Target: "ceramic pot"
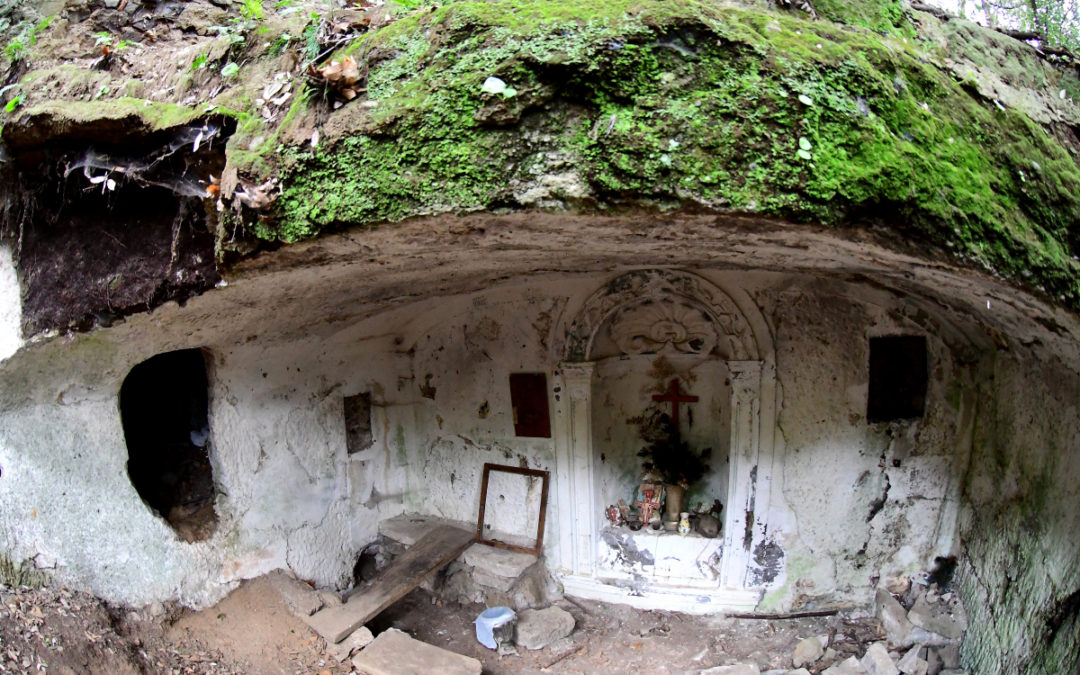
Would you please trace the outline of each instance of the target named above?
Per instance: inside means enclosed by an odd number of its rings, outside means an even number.
[[[705,537],[710,538],[715,538],[718,534],[720,530],[720,521],[712,515],[703,515],[698,520],[696,530]]]

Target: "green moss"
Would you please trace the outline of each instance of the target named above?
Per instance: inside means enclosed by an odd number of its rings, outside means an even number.
[[[191,122],[202,114],[199,110],[190,107],[135,98],[123,97],[118,99],[95,101],[52,101],[36,105],[26,110],[23,114],[29,116],[47,115],[65,119],[77,123],[89,123],[105,120],[137,120],[137,124],[132,127],[133,131],[140,126],[147,131],[157,131],[187,124]]]
[[[868,28],[880,32],[910,35],[914,32],[908,27],[902,3],[898,0],[814,0],[813,5],[821,16],[830,20]]]
[[[932,64],[914,43],[857,28],[705,2],[618,1],[606,3],[507,0],[502,2],[458,2],[412,15],[364,38],[349,49],[360,59],[372,57],[365,107],[342,111],[354,133],[331,138],[320,149],[284,148],[279,218],[258,224],[256,237],[293,242],[339,226],[375,224],[421,214],[489,209],[516,202],[518,193],[541,176],[571,170],[585,188],[574,207],[606,211],[624,207],[666,209],[689,203],[824,224],[870,226],[898,242],[927,244],[1005,275],[1030,280],[1070,303],[1080,302],[1075,260],[1080,222],[1080,169],[1075,158],[1028,118],[970,94],[965,85]],[[518,92],[510,100],[481,93],[484,80],[495,75]],[[889,17],[895,3],[881,2],[873,15]],[[871,25],[852,14],[834,17]]]

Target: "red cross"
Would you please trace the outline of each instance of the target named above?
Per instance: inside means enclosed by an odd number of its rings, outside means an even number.
[[[686,395],[680,395],[679,388],[679,384],[677,379],[672,379],[669,388],[668,393],[661,395],[653,395],[653,400],[660,402],[670,402],[672,405],[672,422],[677,431],[679,427],[679,402],[696,402],[700,399],[696,396]]]

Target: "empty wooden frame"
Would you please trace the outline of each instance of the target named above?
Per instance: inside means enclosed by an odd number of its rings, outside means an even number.
[[[513,466],[485,463],[483,469],[479,511],[476,534],[476,541],[490,546],[540,556],[543,543],[544,530],[546,518],[546,508],[548,495],[550,472],[545,470],[522,468]],[[489,475],[493,471],[517,474],[542,479],[542,488],[535,546],[532,549],[492,539],[485,538],[483,532],[485,516]]]

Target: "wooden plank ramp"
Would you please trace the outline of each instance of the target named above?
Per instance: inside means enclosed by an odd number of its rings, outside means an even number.
[[[370,588],[353,596],[344,604],[326,608],[307,618],[307,623],[330,643],[338,643],[417,587],[429,576],[447,565],[464,551],[475,540],[475,533],[446,525],[437,525],[419,540],[377,577]]]

